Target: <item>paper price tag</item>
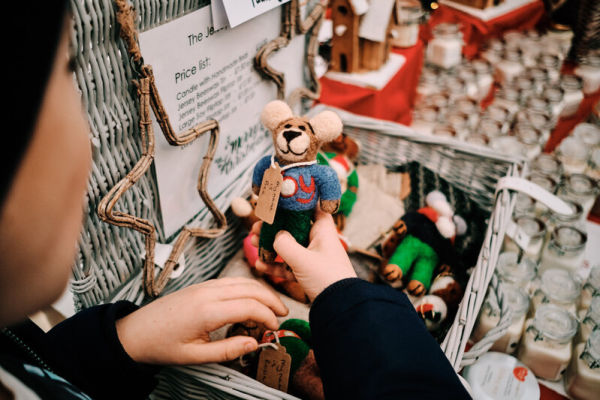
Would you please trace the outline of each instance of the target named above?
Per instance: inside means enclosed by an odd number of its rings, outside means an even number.
[[[272,224],[274,220],[282,185],[283,179],[280,166],[276,163],[265,171],[262,182],[255,212],[256,216],[268,224]]]
[[[286,351],[284,347],[279,344],[275,344],[277,350],[271,347],[267,347],[263,348],[260,354],[258,363],[256,380],[268,386],[281,391],[287,392],[289,380],[291,364],[291,356]]]
[[[511,220],[507,226],[506,235],[510,237],[521,249],[526,249],[529,244],[531,237],[521,229],[515,222]]]

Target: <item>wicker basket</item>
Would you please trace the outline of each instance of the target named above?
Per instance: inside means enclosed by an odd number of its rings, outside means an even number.
[[[98,203],[115,184],[124,177],[140,156],[139,111],[134,91],[129,83],[135,75],[129,63],[121,58],[128,52],[116,29],[114,6],[111,0],[71,0],[74,22],[72,45],[76,59],[76,80],[79,85],[90,123],[93,152],[93,165],[88,187],[88,210],[84,228],[79,241],[79,257],[73,268],[72,288],[77,309],[126,298],[139,304],[146,300],[141,285],[142,254],[144,250],[143,236],[136,232],[101,222],[96,212]],[[362,143],[361,162],[379,162],[392,167],[415,160],[469,194],[470,198],[491,214],[477,265],[466,288],[466,294],[442,347],[455,369],[472,362],[502,335],[510,322],[509,313],[504,312],[498,327],[467,353],[462,353],[488,286],[497,293],[493,270],[516,198],[506,189],[496,190],[499,180],[506,177],[519,177],[525,166],[522,161],[458,142],[414,135],[407,127],[339,112],[346,122],[347,132]],[[290,395],[276,391],[234,371],[219,365],[210,364],[196,367],[168,368],[160,375],[160,383],[153,398],[246,398],[291,399]],[[185,252],[187,267],[182,276],[168,284],[163,293],[168,293],[183,287],[215,277],[240,246],[243,233],[236,219],[228,215],[229,228],[224,235],[212,240],[198,240],[189,242]],[[125,195],[118,205],[121,210],[151,221],[158,229],[158,241],[166,241],[161,229],[157,187],[152,170],[135,184]],[[174,19],[209,3],[205,0],[131,0],[139,14],[138,29],[142,31]],[[250,176],[248,171],[214,199],[220,209],[225,210],[232,195],[240,195],[247,189]],[[201,226],[210,223],[205,210],[195,218]]]

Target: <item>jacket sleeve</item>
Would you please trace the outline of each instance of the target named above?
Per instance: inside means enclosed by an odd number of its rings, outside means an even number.
[[[424,326],[405,294],[384,285],[374,285],[356,278],[341,280],[330,286],[316,298],[310,312],[310,321],[314,351],[320,370],[327,399],[441,399],[466,399],[470,398],[440,347]]]
[[[94,399],[142,399],[147,397],[157,383],[154,377],[159,371],[159,367],[137,363],[131,359],[125,351],[118,338],[115,323],[120,318],[138,309],[135,304],[125,301],[120,301],[116,303],[97,306],[86,309],[57,325],[44,335],[43,356],[56,373],[69,381]]]

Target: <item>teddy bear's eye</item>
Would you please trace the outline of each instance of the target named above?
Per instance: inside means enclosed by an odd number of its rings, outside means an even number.
[[[299,128],[300,130],[305,131],[306,131],[306,127],[302,125],[300,125]]]
[[[292,127],[292,125],[291,124],[287,124],[283,127],[287,129],[288,129]]]

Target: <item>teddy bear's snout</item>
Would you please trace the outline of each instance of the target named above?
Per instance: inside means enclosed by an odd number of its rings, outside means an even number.
[[[295,138],[301,135],[301,132],[295,131],[291,131],[287,130],[289,131],[284,131],[283,134],[284,137],[288,143],[292,141]]]

